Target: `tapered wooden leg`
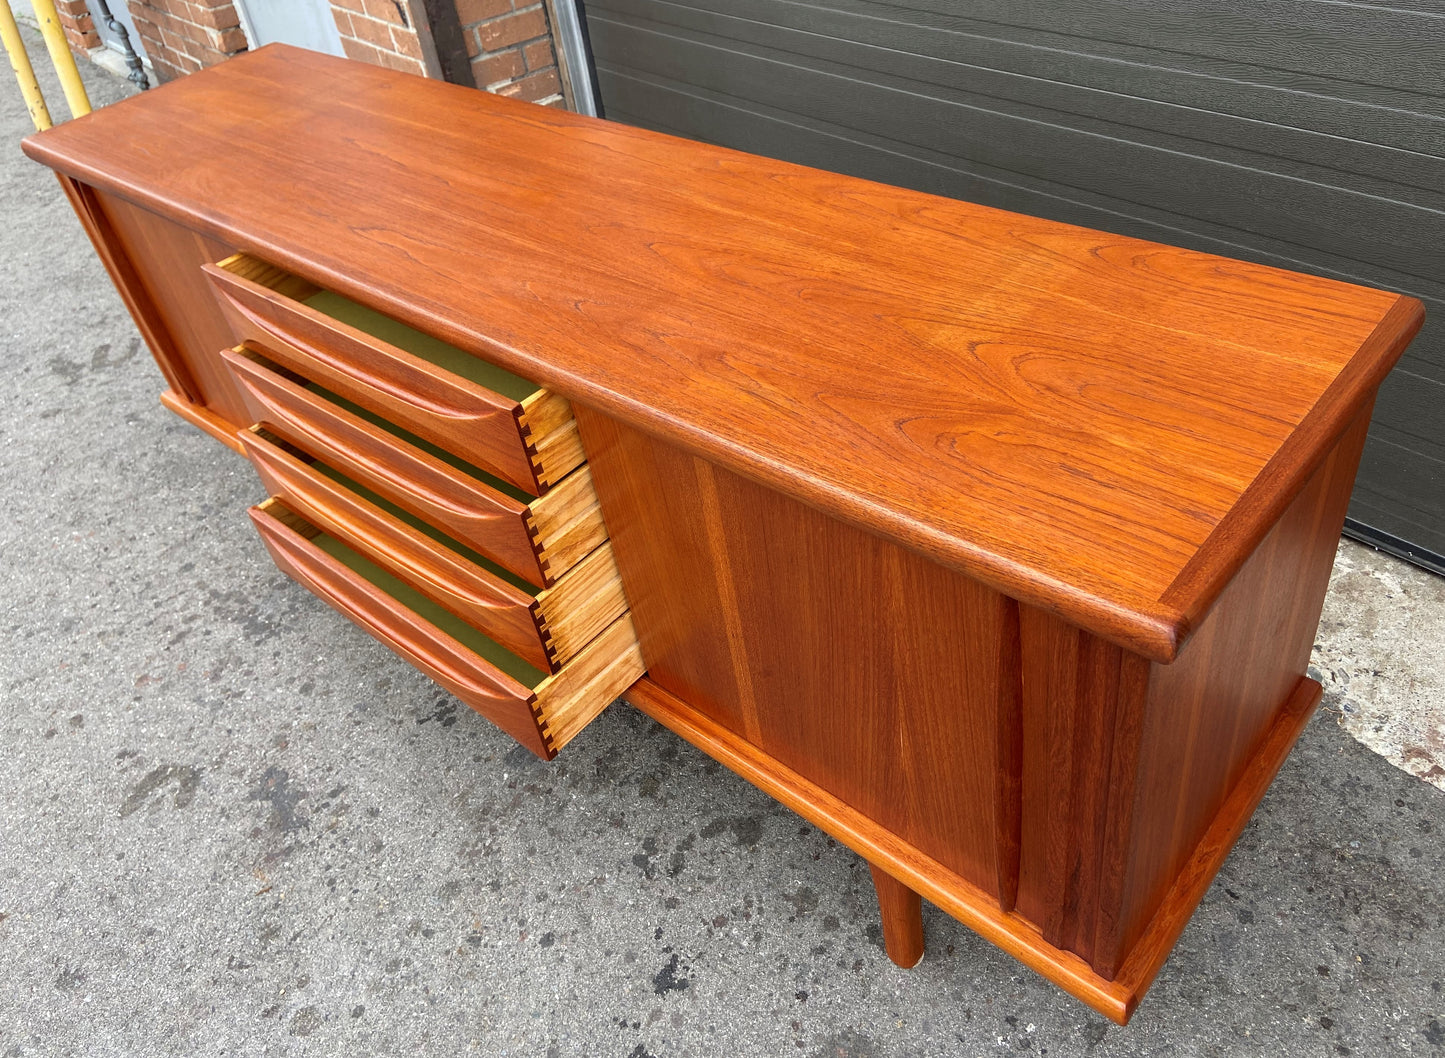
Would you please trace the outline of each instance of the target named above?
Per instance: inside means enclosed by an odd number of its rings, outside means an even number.
[[[921,909],[921,896],[876,866],[869,864],[880,908],[885,949],[890,959],[897,965],[906,969],[917,965],[924,953],[924,942]]]

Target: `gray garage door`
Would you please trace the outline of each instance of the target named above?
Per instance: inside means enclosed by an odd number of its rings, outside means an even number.
[[[1351,3],[1328,0],[917,0],[904,2],[747,0],[586,0],[584,13],[603,114],[612,119],[975,202],[1414,294],[1428,305],[1425,329],[1382,389],[1351,510],[1351,530],[1432,563],[1445,554],[1445,0]]]

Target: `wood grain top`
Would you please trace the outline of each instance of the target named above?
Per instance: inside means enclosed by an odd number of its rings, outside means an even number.
[[[1169,660],[1419,327],[1422,306],[1402,296],[1031,218],[760,158],[274,45],[26,139],[25,153],[65,173],[193,226],[844,519],[884,535],[1157,660]]]

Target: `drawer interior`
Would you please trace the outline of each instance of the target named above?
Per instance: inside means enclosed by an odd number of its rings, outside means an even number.
[[[310,465],[313,470],[342,486],[374,506],[415,529],[501,580],[534,597],[541,589],[468,547],[424,520],[415,516],[321,461],[303,453],[283,440],[262,431],[262,435],[271,443],[285,448]]]
[[[410,432],[381,416],[330,390],[294,371],[273,361],[256,349],[247,345],[242,347],[247,358],[356,417],[382,430],[409,445],[430,455],[494,490],[524,505],[531,503],[537,498],[517,486],[503,480],[470,462]]]
[[[493,475],[462,458],[410,432],[380,416],[315,383],[302,379],[301,383],[310,391],[412,446],[429,454],[493,489],[524,504],[530,503],[536,498],[522,489]]]
[[[259,425],[295,443],[319,448],[322,456],[336,459],[349,475],[358,475],[399,505],[440,526],[538,586],[549,587],[608,539],[589,469],[583,460],[540,498],[435,445],[243,344],[222,355],[241,380]],[[431,496],[461,496],[458,509]],[[362,454],[356,466],[350,462],[352,448]],[[372,480],[370,460],[377,464],[377,479]]]
[[[246,254],[238,254],[220,263],[218,267],[294,301],[304,304],[313,310],[378,338],[434,365],[522,403],[534,398],[542,390],[533,383],[343,296],[324,289],[281,268]]]
[[[544,495],[586,459],[568,400],[502,367],[364,305],[245,253],[204,268],[221,304],[242,337],[287,366],[455,452],[464,454],[535,496]]]
[[[542,590],[424,520],[401,508],[325,462],[257,425],[248,433],[306,467],[315,477],[326,479],[350,495],[409,528],[475,569],[476,574],[491,580],[500,594],[491,597],[497,605],[527,605],[544,651],[552,661],[552,670],[577,655],[616,618],[626,612],[626,601],[610,546],[605,540],[550,587]],[[476,622],[462,611],[461,617],[526,660],[528,653],[490,630],[486,617]],[[315,525],[325,531],[324,513]],[[284,480],[279,485],[284,496],[288,486]]]
[[[645,672],[635,630],[628,612],[616,617],[563,667],[550,675],[529,664],[289,508],[273,497],[249,512],[279,567],[340,610],[542,757],[550,758]],[[343,568],[347,579],[336,579]]]
[[[494,642],[439,605],[330,535],[304,522],[311,543],[485,660],[502,672],[529,688],[536,688],[548,675]]]
[[[363,331],[434,365],[522,403],[538,392],[539,387],[535,384],[459,349],[333,292],[319,289],[302,300],[304,304],[325,315]]]

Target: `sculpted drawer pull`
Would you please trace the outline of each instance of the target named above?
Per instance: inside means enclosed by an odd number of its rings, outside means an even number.
[[[477,551],[540,588],[552,585],[607,538],[588,467],[581,465],[544,496],[536,498],[330,392],[245,346],[221,354],[239,383],[251,414],[271,431]]]
[[[240,337],[264,350],[267,356],[448,451],[464,457],[531,495],[542,495],[583,461],[584,455],[567,400],[482,359],[251,256],[240,253],[204,269],[221,306]]]
[[[452,613],[536,667],[554,673],[627,609],[620,578],[609,543],[603,543],[562,577],[554,587],[539,592],[526,581],[258,425],[240,433],[242,445],[268,491],[308,521],[390,571]]]
[[[645,672],[630,616],[624,612],[560,670],[550,675],[518,658],[381,567],[307,521],[275,497],[248,512],[279,567],[544,759],[549,759]]]

